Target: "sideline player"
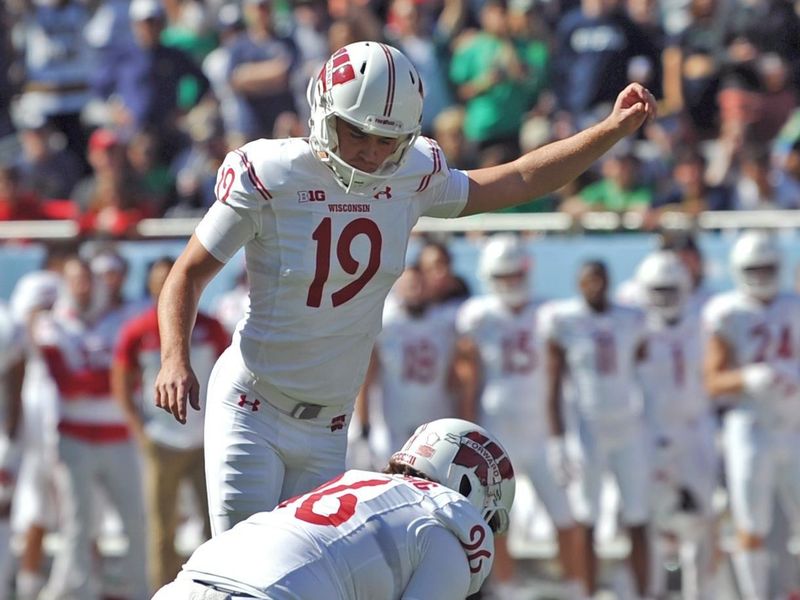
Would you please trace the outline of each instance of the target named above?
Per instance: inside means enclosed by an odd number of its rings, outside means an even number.
[[[569,598],[585,598],[583,563],[574,558],[583,554],[583,532],[577,528],[570,512],[566,495],[553,476],[547,461],[547,409],[545,401],[543,348],[536,324],[540,303],[533,300],[530,287],[530,258],[520,238],[510,234],[498,234],[489,239],[482,251],[479,264],[480,274],[488,290],[487,294],[467,300],[458,312],[457,327],[460,335],[456,368],[461,394],[462,414],[465,418],[474,419],[503,438],[518,472],[523,472],[529,477],[557,530],[560,563],[569,588]],[[515,565],[508,551],[506,536],[496,538],[495,588],[501,598],[516,596],[518,591],[515,580]]]
[[[648,490],[650,477],[646,431],[636,378],[637,365],[647,357],[643,313],[637,309],[613,304],[608,297],[608,275],[606,265],[598,260],[585,262],[579,272],[580,297],[555,303],[543,309],[540,318],[540,330],[547,343],[547,392],[552,438],[549,449],[551,463],[559,479],[570,483],[570,492],[576,519],[585,528],[587,585],[591,594],[596,592],[597,558],[592,541],[598,513],[602,481],[606,470],[613,474],[620,492],[621,502],[621,518],[627,529],[631,544],[630,561],[638,594],[643,597],[647,593],[649,567],[647,525],[649,514]],[[568,447],[565,437],[565,412],[562,391],[568,373],[574,387],[575,397],[574,407],[577,448]]]
[[[328,600],[393,600],[460,600],[478,591],[491,570],[494,558],[493,537],[506,529],[516,487],[512,464],[497,438],[480,426],[458,419],[442,419],[421,425],[398,453],[393,454],[384,473],[350,470],[308,493],[283,502],[271,512],[260,512],[197,548],[176,580],[157,593],[153,600],[226,599],[244,597],[277,600],[324,598]]]
[[[704,324],[708,337],[705,359],[705,383],[711,398],[733,406],[725,413],[723,424],[723,454],[732,515],[737,532],[737,548],[732,561],[744,600],[768,600],[769,553],[764,544],[771,527],[773,503],[778,491],[790,523],[797,523],[800,516],[800,385],[798,350],[800,346],[800,298],[795,293],[780,293],[781,252],[774,238],[763,232],[746,232],[735,242],[730,259],[736,289],[713,297],[704,311]]]
[[[639,84],[631,84],[620,93],[609,116],[596,125],[502,165],[471,171],[450,170],[436,141],[419,136],[423,91],[418,72],[397,49],[375,42],[358,42],[336,50],[309,87],[311,133],[309,139],[256,140],[228,154],[217,174],[217,198],[172,269],[158,305],[163,365],[156,382],[156,403],[185,423],[188,405],[199,409],[198,384],[189,362],[188,345],[201,292],[227,261],[244,245],[251,291],[250,311],[217,365],[209,387],[205,449],[212,530],[217,534],[250,515],[322,483],[343,470],[347,441],[346,430],[381,322],[382,307],[391,286],[403,269],[410,232],[420,216],[456,217],[498,209],[540,197],[572,180],[624,137],[636,131],[656,110],[652,94]]]
[[[439,317],[439,313],[432,311],[423,277],[418,267],[412,266],[405,269],[393,288],[396,302],[394,308],[384,312],[383,328],[376,340],[367,374],[356,404],[360,424],[367,427],[363,435],[367,435],[374,421],[379,421],[388,434],[388,444],[374,444],[372,449],[376,459],[376,465],[383,464],[394,449],[398,448],[421,423],[456,415],[455,403],[452,396],[455,341],[455,330],[452,323]],[[377,384],[380,394],[380,415],[378,419],[372,418],[370,411],[377,403],[372,401],[370,393]]]
[[[646,311],[648,356],[639,369],[645,403],[645,413],[652,443],[653,461],[653,523],[656,535],[652,541],[653,557],[652,589],[656,597],[662,597],[667,591],[663,564],[667,548],[677,539],[682,578],[682,597],[688,600],[712,600],[716,598],[715,581],[716,530],[712,505],[718,470],[715,419],[703,383],[700,315],[691,301],[692,283],[690,275],[678,255],[672,252],[658,251],[647,256],[637,269],[636,280],[642,291],[643,307]]]
[[[6,599],[6,584],[9,579],[12,560],[10,515],[15,482],[21,459],[22,445],[21,441],[22,389],[25,372],[25,352],[24,329],[13,317],[10,309],[4,304],[0,302],[0,544],[0,599]]]

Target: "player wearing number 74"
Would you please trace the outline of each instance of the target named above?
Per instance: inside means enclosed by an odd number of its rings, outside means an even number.
[[[393,282],[402,272],[410,231],[421,215],[450,218],[493,210],[539,197],[570,182],[621,139],[639,128],[656,110],[651,93],[634,83],[620,93],[610,115],[596,125],[500,166],[471,171],[449,170],[436,141],[419,136],[424,91],[417,71],[400,51],[376,42],[358,42],[336,51],[309,85],[310,131],[309,139],[257,140],[229,153],[218,173],[215,202],[199,225],[166,281],[158,306],[163,366],[156,380],[156,403],[185,423],[189,405],[198,409],[198,384],[188,360],[189,341],[201,291],[223,265],[244,245],[250,288],[250,308],[236,330],[231,347],[220,357],[209,383],[205,441],[206,468],[212,529],[217,534],[256,512],[273,509],[280,501],[318,486],[344,470],[346,427],[380,327],[383,303]]]
[[[175,581],[161,589],[153,600],[228,600],[250,598],[277,600],[376,600],[460,600],[477,592],[490,572],[494,556],[493,534],[506,530],[515,490],[514,470],[504,448],[493,435],[478,425],[459,419],[441,419],[421,425],[399,451],[393,454],[384,473],[350,470],[310,492],[281,503],[274,511],[260,512],[197,548]]]

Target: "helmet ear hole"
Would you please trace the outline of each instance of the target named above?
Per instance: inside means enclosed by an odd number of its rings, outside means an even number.
[[[459,493],[468,498],[472,491],[472,486],[469,479],[466,475],[462,475],[462,477],[459,486]]]

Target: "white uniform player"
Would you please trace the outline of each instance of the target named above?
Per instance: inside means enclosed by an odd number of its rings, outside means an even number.
[[[257,511],[274,507],[279,501],[317,486],[342,470],[346,447],[346,426],[367,367],[373,342],[380,330],[383,301],[403,267],[410,232],[420,215],[458,216],[466,201],[468,185],[466,174],[449,170],[435,141],[419,137],[407,150],[407,158],[391,179],[367,196],[353,196],[339,185],[307,139],[257,140],[229,154],[218,172],[217,201],[197,228],[196,236],[205,249],[220,262],[227,262],[244,244],[251,292],[251,307],[246,321],[237,329],[232,346],[221,358],[210,381],[205,450],[212,527],[216,533]],[[255,437],[271,441],[271,446],[242,453]],[[409,72],[402,72],[403,93],[420,96],[415,84],[409,88]],[[416,116],[406,115],[406,122],[416,123]],[[277,436],[276,427],[289,429]]]
[[[248,597],[275,600],[324,598],[333,600],[414,599],[460,600],[477,592],[490,572],[494,557],[493,532],[502,532],[508,524],[508,514],[514,497],[514,477],[511,463],[499,442],[483,428],[459,419],[444,419],[421,425],[401,450],[392,456],[388,474],[350,470],[306,494],[281,503],[274,511],[258,513],[199,547],[188,561],[178,579],[157,593],[154,600],[186,600],[199,597],[213,599]]]
[[[59,294],[62,278],[54,272],[43,270],[26,274],[16,284],[10,300],[10,307],[15,319],[25,331],[26,361],[22,393],[23,411],[23,452],[12,509],[12,529],[24,537],[24,546],[21,554],[15,587],[20,600],[35,599],[45,582],[42,570],[44,559],[42,545],[46,531],[56,527],[57,508],[53,492],[52,476],[57,454],[57,390],[41,355],[29,339],[28,332],[31,323],[39,312],[51,309]]]
[[[714,546],[712,499],[717,477],[715,422],[703,383],[700,319],[690,302],[690,278],[679,258],[673,252],[659,251],[647,256],[637,270],[637,280],[644,294],[644,307],[647,311],[648,353],[640,373],[645,402],[645,411],[653,448],[654,487],[653,491],[654,523],[658,530],[677,537],[681,541],[680,554],[683,598],[713,598],[712,577]],[[655,564],[653,587],[655,594],[660,596],[666,592],[661,561],[664,555],[661,539],[654,540]]]
[[[457,313],[457,328],[459,335],[459,379],[465,416],[477,415],[478,420],[488,429],[497,433],[505,442],[518,473],[528,476],[559,533],[560,551],[566,579],[572,579],[576,576],[571,570],[572,561],[568,555],[573,551],[567,539],[574,524],[564,489],[556,481],[549,467],[547,456],[548,429],[546,400],[544,393],[544,349],[537,331],[537,317],[540,304],[533,300],[529,282],[530,260],[523,244],[515,235],[499,234],[489,239],[481,254],[479,271],[489,293],[466,301]],[[505,595],[513,594],[514,567],[503,540],[498,542],[497,586],[509,588]]]
[[[576,520],[592,528],[598,517],[601,487],[606,471],[612,473],[620,492],[622,521],[627,526],[632,543],[631,559],[639,594],[645,594],[647,586],[647,539],[645,527],[649,514],[649,478],[648,449],[641,399],[636,377],[637,365],[646,355],[644,315],[640,310],[611,303],[607,300],[608,286],[607,272],[604,263],[594,261],[584,264],[580,272],[579,285],[583,297],[553,303],[544,310],[540,319],[540,333],[548,342],[549,377],[548,382],[548,398],[553,438],[550,449],[552,465],[570,482],[569,491]],[[564,439],[565,430],[561,390],[568,371],[574,390],[574,428],[577,445],[568,452]],[[594,588],[594,554],[588,555],[589,587]]]
[[[374,448],[379,464],[384,463],[393,449],[398,448],[420,424],[455,415],[455,407],[451,392],[453,363],[455,347],[455,331],[452,323],[438,318],[438,313],[432,311],[425,297],[422,275],[417,268],[408,268],[395,287],[398,303],[394,310],[385,311],[382,331],[377,338],[373,353],[373,373],[366,376],[364,387],[369,388],[373,382],[379,384],[380,398],[380,423],[388,432],[388,445]],[[369,424],[375,424],[376,419],[370,419]]]
[[[19,323],[13,318],[12,313],[5,304],[0,303],[0,582],[8,582],[12,559],[10,514],[15,482],[21,458],[20,423],[22,404],[21,394],[24,371],[25,352],[24,333]],[[6,584],[0,587],[0,600],[8,598]]]
[[[773,502],[779,490],[791,523],[800,518],[800,456],[797,451],[800,440],[800,374],[798,370],[798,350],[800,346],[800,296],[779,292],[782,257],[775,240],[764,233],[747,232],[738,239],[731,253],[731,262],[737,289],[714,297],[705,309],[704,324],[710,339],[706,353],[706,384],[712,396],[733,404],[724,417],[723,438],[726,475],[733,518],[738,532],[738,549],[734,562],[744,598],[748,600],[766,600],[769,556],[763,542],[771,527]]]
[[[125,579],[115,591],[126,597],[143,598],[147,591],[143,527],[144,512],[138,459],[123,412],[111,396],[109,371],[114,338],[121,325],[120,311],[98,315],[92,312],[93,284],[88,265],[76,257],[67,261],[64,267],[65,293],[51,312],[39,315],[33,326],[32,340],[42,354],[59,391],[58,454],[55,477],[60,505],[62,546],[56,554],[48,583],[40,598],[63,600],[89,600],[99,596],[92,577],[93,557],[91,542],[91,526],[96,515],[95,490],[99,483],[117,510],[129,543],[125,558]]]
[[[156,384],[156,403],[184,423],[187,403],[199,408],[197,377],[193,374],[186,349],[202,288],[243,245],[251,291],[250,312],[215,370],[209,389],[206,448],[210,512],[215,531],[221,531],[259,510],[271,509],[282,499],[322,483],[343,469],[348,420],[381,324],[382,307],[391,286],[403,269],[411,230],[420,216],[453,217],[502,208],[551,191],[584,170],[616,141],[636,130],[655,111],[653,95],[636,83],[623,90],[604,125],[583,132],[578,139],[509,164],[468,172],[449,170],[435,141],[419,137],[423,90],[417,70],[400,51],[377,42],[358,42],[336,50],[309,87],[311,133],[308,139],[257,140],[229,154],[218,171],[215,202],[171,271],[159,303],[159,322],[164,361]]]

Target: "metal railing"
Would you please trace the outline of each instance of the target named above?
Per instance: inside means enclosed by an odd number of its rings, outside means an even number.
[[[581,232],[642,231],[646,215],[637,212],[625,213],[592,212],[576,218],[563,213],[489,213],[454,219],[421,218],[414,229],[418,232],[443,233],[454,233],[478,231],[511,231],[553,233]],[[754,228],[783,229],[800,229],[800,211],[769,210],[765,211],[729,211],[703,212],[696,216],[675,212],[662,213],[657,221],[658,226],[667,229],[730,230]],[[16,221],[0,222],[0,240],[32,240],[67,239],[76,237],[79,231],[76,222],[68,220],[47,221]],[[145,219],[138,224],[137,232],[143,239],[182,238],[191,236],[200,218],[171,218]]]

